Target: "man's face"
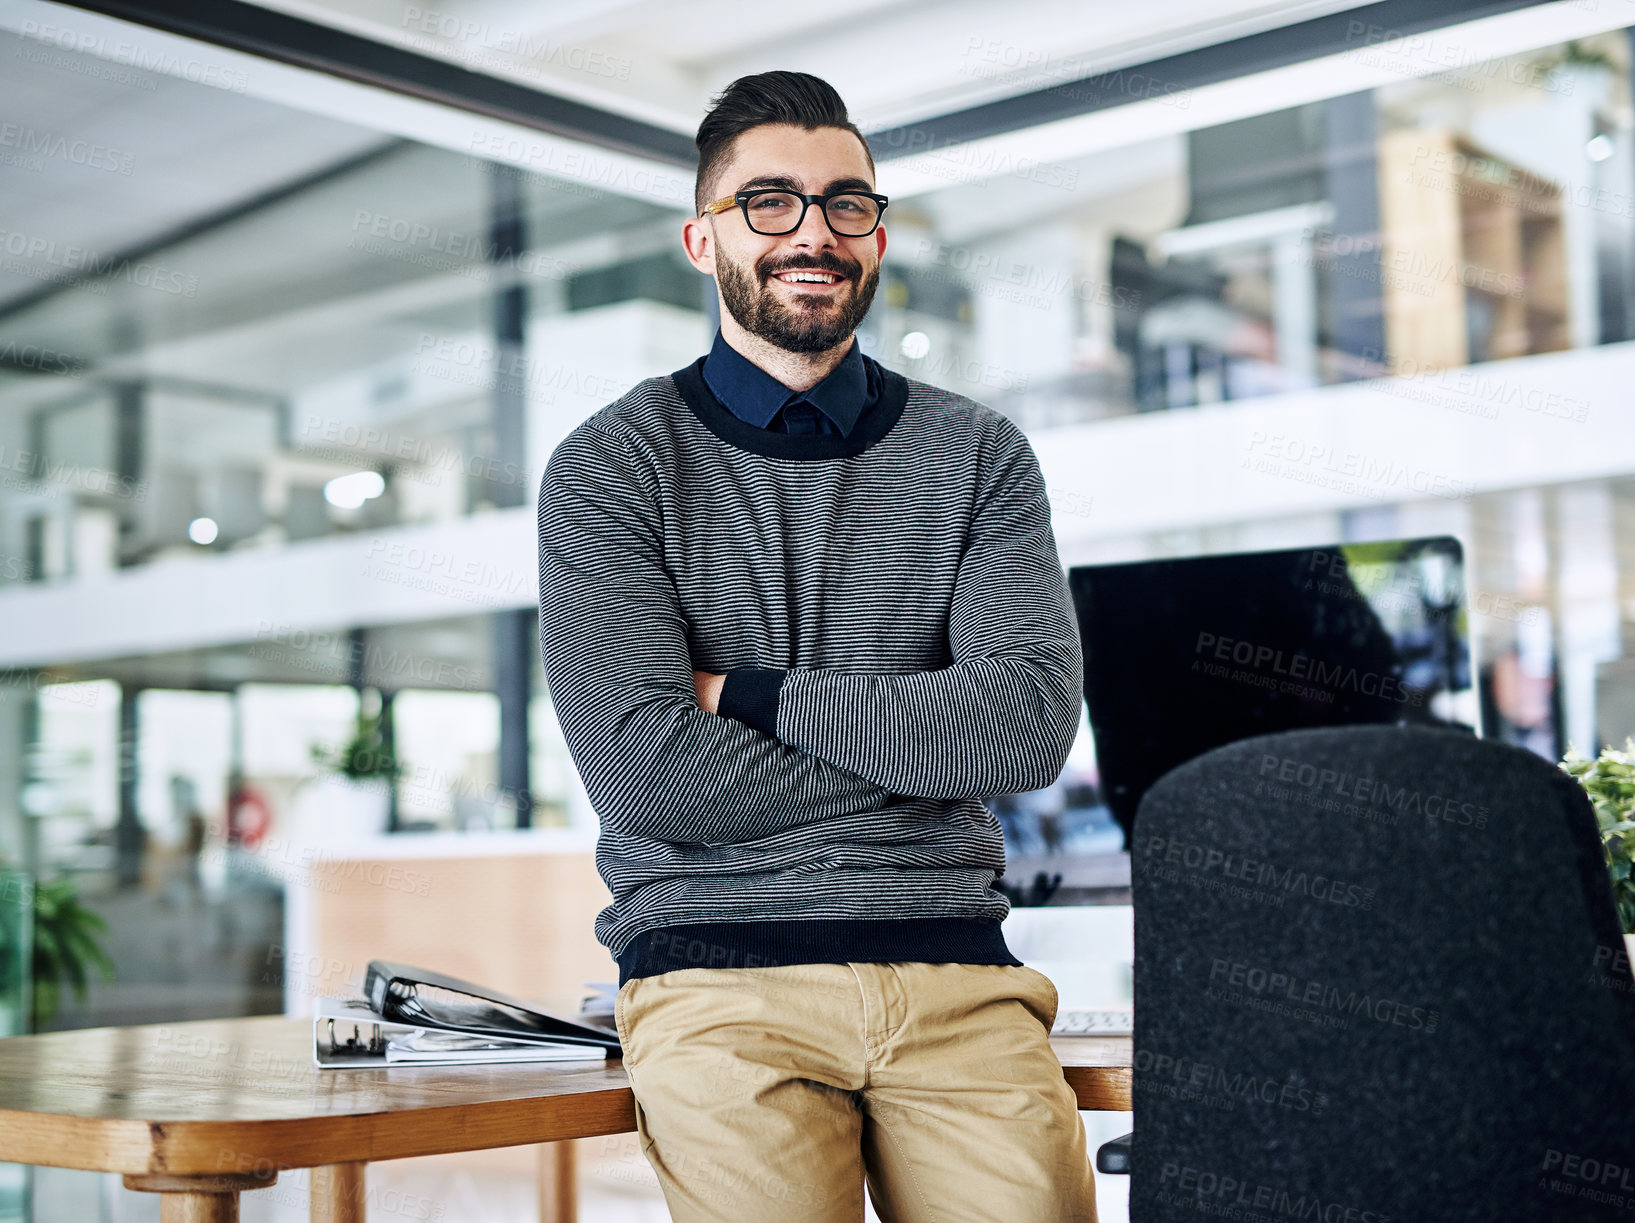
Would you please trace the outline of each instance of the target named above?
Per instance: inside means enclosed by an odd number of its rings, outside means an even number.
[[[813,205],[794,232],[773,237],[750,230],[738,207],[713,215],[714,271],[725,308],[744,330],[787,352],[824,352],[849,339],[868,312],[877,287],[886,237],[883,225],[865,237],[838,236],[829,227],[820,208]],[[874,190],[867,160],[858,138],[842,128],[820,128],[809,132],[797,126],[780,124],[755,127],[737,136],[732,159],[714,185],[712,198],[758,187],[779,187],[811,195],[852,187]],[[795,269],[823,270],[843,278],[833,284],[793,283],[778,277]]]

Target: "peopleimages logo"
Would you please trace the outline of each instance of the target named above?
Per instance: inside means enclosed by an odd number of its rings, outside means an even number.
[[[1377,889],[1290,868],[1279,868],[1276,864],[1175,838],[1137,835],[1134,839],[1135,855],[1143,869],[1161,863],[1206,872],[1217,872],[1225,878],[1239,880],[1257,886],[1329,902],[1345,907],[1372,908]]]
[[[500,52],[515,59],[508,65],[514,69],[520,65],[527,68],[558,67],[623,81],[629,79],[632,67],[631,57],[610,55],[603,51],[563,43],[546,35],[502,28],[461,15],[407,6],[400,20],[404,28],[420,33],[433,34],[450,41],[479,44],[479,52]]]
[[[1317,1193],[1252,1182],[1174,1162],[1165,1162],[1162,1168],[1158,1198],[1163,1203],[1192,1207],[1227,1218],[1259,1218],[1254,1212],[1269,1212],[1267,1217],[1280,1217],[1329,1223],[1388,1223],[1392,1215],[1325,1198]]]
[[[1291,653],[1266,645],[1200,631],[1195,646],[1195,654],[1287,677],[1293,681],[1307,681],[1329,692],[1349,690],[1360,694],[1417,706],[1423,704],[1425,694],[1405,688],[1397,676],[1361,670],[1351,665],[1327,662],[1300,652]],[[1201,670],[1200,662],[1195,659],[1192,670]]]
[[[1626,1209],[1635,1208],[1635,1171],[1625,1164],[1547,1148],[1542,1165],[1543,1178],[1539,1187],[1587,1200],[1610,1204]]]
[[[64,50],[89,54],[148,73],[173,76],[195,83],[243,94],[248,86],[248,75],[221,65],[194,59],[181,59],[171,51],[124,40],[110,41],[103,35],[28,19],[22,22],[17,32],[22,36]]]
[[[1474,484],[1423,469],[1411,468],[1394,457],[1380,457],[1302,438],[1253,430],[1241,467],[1319,486],[1358,492],[1373,499],[1384,499],[1395,491],[1402,496],[1414,493],[1467,502],[1473,500]]]
[[[1421,815],[1430,820],[1484,829],[1490,812],[1486,806],[1417,790],[1404,785],[1393,786],[1385,780],[1318,766],[1293,759],[1263,753],[1259,771],[1261,777],[1320,791],[1330,789],[1336,796],[1380,805],[1403,815]]]
[[[146,482],[102,468],[84,466],[51,459],[40,453],[22,449],[10,450],[0,444],[0,483],[5,483],[7,471],[18,473],[21,480],[51,486],[71,486],[86,491],[140,502],[146,498]]]
[[[198,288],[197,276],[166,268],[144,260],[133,262],[127,257],[105,256],[84,247],[0,227],[0,254],[30,261],[37,266],[46,265],[89,276],[122,279],[136,286],[193,298]]]
[[[0,147],[13,147],[26,154],[37,154],[66,161],[86,168],[104,170],[127,176],[132,174],[135,162],[134,155],[125,151],[79,139],[72,139],[62,134],[8,122],[0,124]]]
[[[1609,1161],[1598,1160],[1549,1148],[1546,1153],[1542,1168],[1546,1172],[1558,1172],[1566,1176],[1604,1186],[1613,1185],[1627,1193],[1635,1193],[1635,1181],[1631,1177],[1635,1174],[1630,1167]]]
[[[1298,1111],[1322,1112],[1328,1104],[1326,1095],[1303,1085],[1293,1071],[1282,1081],[1274,1076],[1230,1071],[1224,1067],[1179,1056],[1138,1048],[1133,1059],[1134,1069],[1145,1078],[1137,1078],[1137,1088],[1142,1090],[1167,1089],[1172,1086],[1207,1102],[1211,1094],[1225,1101],[1258,1101]],[[1165,1083],[1152,1083],[1154,1079],[1169,1080]]]
[[[1341,1014],[1370,1018],[1378,1022],[1431,1034],[1435,1032],[1439,1021],[1439,1011],[1390,998],[1301,978],[1295,975],[1216,957],[1211,962],[1209,978],[1211,989],[1218,991],[1233,987],[1266,1000],[1286,1001],[1302,1008],[1318,1008]]]
[[[67,375],[73,373],[76,367],[74,358],[66,353],[42,346],[29,343],[19,345],[14,340],[0,343],[0,363],[16,368],[26,369],[34,372]]]

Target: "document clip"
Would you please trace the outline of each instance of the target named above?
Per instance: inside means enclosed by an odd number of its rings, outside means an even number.
[[[334,1018],[330,1017],[327,1022],[330,1054],[376,1055],[385,1056],[387,1046],[379,1023],[371,1024],[371,1035],[366,1045],[362,1040],[360,1026],[356,1023],[352,1023],[352,1035],[342,1044],[337,1038]]]

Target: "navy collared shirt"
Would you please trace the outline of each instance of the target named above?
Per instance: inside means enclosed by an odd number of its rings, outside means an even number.
[[[812,433],[849,436],[860,418],[878,402],[882,388],[878,363],[864,355],[856,338],[841,361],[830,374],[806,392],[793,391],[732,348],[718,328],[711,350],[702,366],[702,375],[712,394],[734,415],[755,427],[791,434]]]

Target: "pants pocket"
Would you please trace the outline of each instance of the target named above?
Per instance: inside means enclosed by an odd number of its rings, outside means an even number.
[[[640,982],[641,978],[633,978],[625,983],[616,994],[614,1011],[615,1025],[620,1039],[622,1054],[621,1061],[631,1085],[634,1114],[639,1141],[639,1148],[644,1156],[653,1144],[636,1081],[635,1062],[630,1038],[631,1026],[628,1005],[634,989]]]
[[[631,1084],[633,1109],[639,1141],[639,1150],[645,1156],[654,1143],[648,1123],[647,1116],[640,1099],[640,1090],[636,1083],[634,1067],[627,1063],[626,1072]]]
[[[621,1044],[621,1060],[628,1066],[634,1060],[630,1040],[630,1027],[627,1011],[629,1000],[634,987],[639,984],[641,978],[632,978],[617,990],[614,1009],[615,1027]]]

